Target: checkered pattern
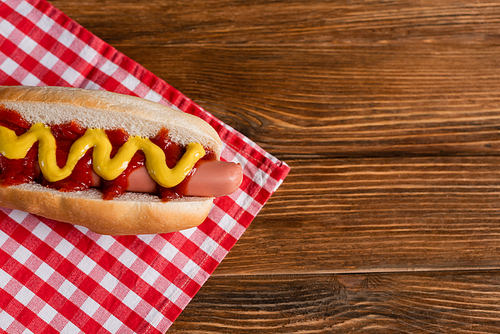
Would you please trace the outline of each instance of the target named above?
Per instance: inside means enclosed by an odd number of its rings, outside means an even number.
[[[244,167],[244,180],[241,188],[232,195],[216,199],[213,208],[205,222],[199,227],[171,234],[115,237],[98,235],[83,228],[53,221],[15,210],[0,209],[0,328],[8,333],[152,333],[165,332],[223,259],[288,173],[289,168],[242,135],[213,117],[172,87],[83,28],[44,0],[8,0],[0,2],[0,85],[33,85],[72,86],[90,89],[100,89],[138,96],[177,108],[205,119],[219,132],[224,144],[222,159],[241,163]]]

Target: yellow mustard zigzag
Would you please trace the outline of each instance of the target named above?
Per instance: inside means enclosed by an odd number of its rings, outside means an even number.
[[[138,150],[142,150],[146,157],[146,167],[151,177],[160,185],[167,188],[171,188],[181,183],[194,166],[205,154],[203,146],[198,143],[191,143],[187,145],[187,150],[174,168],[170,169],[166,164],[164,151],[147,138],[136,136],[130,137],[128,141],[120,147],[114,157],[110,158],[112,146],[104,130],[100,129],[87,129],[84,135],[75,141],[71,147],[66,164],[63,168],[58,167],[56,159],[56,141],[50,130],[50,127],[41,123],[33,124],[27,132],[19,136],[12,130],[0,125],[0,153],[8,159],[23,159],[34,144],[38,141],[39,145],[38,158],[41,172],[48,181],[55,182],[64,179],[70,175],[78,162],[89,149],[93,147],[93,168],[96,174],[106,180],[112,180],[118,177],[127,167],[129,162]]]

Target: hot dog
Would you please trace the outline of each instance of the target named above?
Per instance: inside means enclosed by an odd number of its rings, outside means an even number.
[[[164,233],[197,226],[205,219],[212,205],[214,197],[227,195],[235,191],[242,182],[242,170],[239,164],[220,161],[221,141],[214,129],[199,118],[147,100],[109,92],[57,87],[14,87],[0,87],[0,206],[29,212],[44,217],[86,227],[97,233],[114,235]]]

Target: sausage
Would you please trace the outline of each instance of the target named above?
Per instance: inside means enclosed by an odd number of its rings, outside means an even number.
[[[213,197],[224,196],[233,193],[241,184],[243,177],[241,165],[235,163],[213,160],[215,161],[204,161],[199,163],[196,167],[196,169],[187,182],[185,189],[185,196],[208,197]],[[127,191],[146,193],[157,193],[157,184],[149,175],[146,167],[140,167],[129,173]],[[100,177],[93,172],[92,177],[92,187],[100,187],[101,181]]]
[[[218,161],[211,161],[200,164],[188,182],[186,189],[186,195],[192,196],[209,197],[214,197],[227,195],[232,193],[237,190],[242,182],[243,178],[242,168],[241,165],[234,163]]]

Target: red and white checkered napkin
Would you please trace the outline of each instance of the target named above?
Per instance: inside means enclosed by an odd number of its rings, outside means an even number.
[[[244,167],[244,181],[240,189],[230,196],[217,199],[206,221],[199,227],[172,234],[116,237],[98,235],[83,228],[48,220],[15,210],[0,209],[0,328],[8,333],[32,332],[37,333],[148,333],[165,332],[236,242],[268,199],[282,182],[289,170],[288,166],[270,155],[243,136],[213,117],[173,88],[87,31],[44,0],[8,0],[0,2],[0,85],[54,85],[99,89],[140,96],[161,103],[174,106],[205,119],[218,131],[224,143],[222,159],[241,163]]]

